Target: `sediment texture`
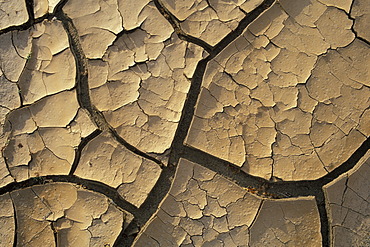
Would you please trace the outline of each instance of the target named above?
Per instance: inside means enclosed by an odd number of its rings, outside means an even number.
[[[15,0],[0,2],[0,215],[0,246],[301,246],[369,246],[369,214],[370,80],[369,5],[366,0],[186,0],[182,1],[166,0]]]

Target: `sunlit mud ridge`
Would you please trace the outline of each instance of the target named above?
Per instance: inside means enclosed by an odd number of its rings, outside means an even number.
[[[370,7],[366,0],[182,0],[13,0],[0,2],[0,226],[0,246],[225,246],[370,246],[369,190],[370,160]]]

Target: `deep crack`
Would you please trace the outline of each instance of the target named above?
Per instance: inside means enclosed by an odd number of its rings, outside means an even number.
[[[62,22],[69,39],[70,48],[75,58],[76,66],[76,84],[77,96],[80,106],[88,111],[91,118],[101,131],[106,131],[110,132],[115,139],[129,150],[134,153],[148,159],[153,161],[161,167],[164,167],[161,161],[147,154],[130,144],[126,141],[109,125],[104,116],[91,102],[88,81],[88,72],[87,59],[80,44],[78,32],[71,19],[62,11],[62,10],[56,13],[57,18]]]
[[[294,198],[306,196],[314,196],[320,216],[322,242],[322,246],[330,246],[330,227],[323,188],[327,184],[352,169],[370,148],[370,138],[366,139],[358,149],[352,154],[348,160],[324,176],[316,180],[288,181],[271,181],[247,174],[235,165],[195,148],[185,145],[184,141],[188,133],[202,87],[203,78],[209,61],[214,58],[245,31],[248,26],[275,2],[274,0],[266,0],[242,19],[235,30],[231,32],[216,45],[212,46],[200,39],[187,34],[181,29],[179,20],[163,6],[160,0],[154,0],[156,7],[172,26],[179,37],[184,40],[202,47],[210,54],[198,63],[187,96],[170,150],[168,166],[164,165],[161,160],[136,148],[119,135],[115,129],[107,122],[103,114],[91,103],[88,81],[88,73],[87,60],[80,43],[80,37],[71,19],[61,10],[68,0],[60,1],[52,14],[46,14],[39,18],[34,19],[33,0],[27,0],[26,5],[29,18],[27,22],[21,25],[8,27],[0,31],[0,35],[15,30],[25,30],[46,19],[50,19],[55,16],[62,22],[69,39],[70,48],[74,56],[76,64],[76,88],[79,105],[88,111],[89,116],[99,128],[82,140],[75,151],[75,157],[69,175],[54,175],[32,178],[19,182],[14,182],[0,188],[0,195],[23,188],[55,182],[66,182],[81,185],[85,188],[103,194],[109,198],[122,209],[133,214],[135,218],[120,234],[116,240],[114,246],[131,246],[137,234],[158,209],[160,204],[169,192],[180,158],[184,158],[211,170],[245,188],[251,193],[264,197],[277,199],[282,198]],[[115,140],[132,152],[142,157],[153,161],[161,167],[162,171],[156,184],[150,192],[142,205],[138,208],[129,202],[123,199],[116,189],[102,183],[77,177],[73,175],[76,170],[80,160],[82,151],[86,145],[104,131],[109,132]],[[15,225],[14,246],[17,246],[17,225],[15,208],[13,202]],[[370,42],[359,36],[352,25],[352,31],[358,39],[370,46]],[[130,31],[123,30],[117,37]],[[257,214],[256,218],[263,203],[261,203]],[[349,12],[348,17],[354,21]]]

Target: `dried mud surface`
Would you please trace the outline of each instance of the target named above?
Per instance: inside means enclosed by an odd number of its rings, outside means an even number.
[[[366,0],[182,0],[15,0],[0,2],[0,234],[0,246],[225,246],[370,246],[370,183],[370,35],[369,31],[370,9]]]

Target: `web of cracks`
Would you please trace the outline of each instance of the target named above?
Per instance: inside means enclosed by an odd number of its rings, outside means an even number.
[[[261,196],[279,199],[288,197],[311,196],[315,197],[320,214],[322,241],[323,246],[330,246],[329,227],[324,195],[322,189],[324,185],[332,181],[342,174],[350,170],[370,148],[370,137],[363,143],[347,161],[323,177],[316,180],[304,181],[285,181],[273,182],[247,174],[231,163],[194,148],[184,145],[184,141],[189,128],[197,100],[200,93],[203,76],[208,62],[224,49],[227,45],[238,37],[252,21],[258,17],[273,4],[276,0],[266,0],[242,19],[236,29],[229,34],[213,47],[203,41],[182,32],[175,17],[163,7],[159,0],[154,0],[155,5],[160,12],[172,25],[180,38],[203,47],[210,54],[199,62],[194,73],[189,91],[183,109],[182,113],[168,157],[168,164],[166,165],[159,159],[138,149],[127,142],[108,124],[103,115],[91,102],[89,93],[87,61],[81,46],[78,33],[71,19],[65,15],[62,9],[68,0],[61,0],[52,14],[47,14],[35,20],[33,13],[33,0],[27,0],[26,3],[29,20],[24,24],[7,28],[0,31],[0,35],[13,30],[24,30],[46,19],[51,19],[55,17],[61,21],[68,35],[70,46],[76,62],[76,88],[80,106],[88,111],[92,120],[96,123],[99,129],[82,140],[76,151],[75,159],[69,175],[54,175],[31,178],[25,181],[12,183],[0,188],[0,195],[11,191],[36,185],[58,182],[66,182],[81,185],[87,189],[101,193],[108,197],[118,206],[133,215],[134,219],[120,234],[113,246],[131,246],[137,234],[144,225],[157,210],[159,205],[170,189],[179,159],[184,158],[212,170],[254,193]],[[121,144],[134,153],[157,163],[163,169],[157,182],[142,205],[138,208],[122,198],[114,188],[99,182],[80,178],[73,174],[78,165],[82,150],[89,142],[99,135],[103,131],[108,131]]]

